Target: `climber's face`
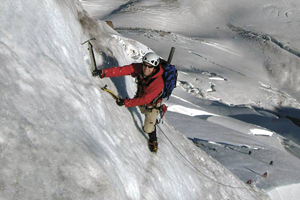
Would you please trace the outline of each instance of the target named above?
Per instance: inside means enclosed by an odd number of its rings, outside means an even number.
[[[143,73],[145,76],[149,76],[153,73],[154,69],[154,66],[151,65],[147,63],[143,63]]]

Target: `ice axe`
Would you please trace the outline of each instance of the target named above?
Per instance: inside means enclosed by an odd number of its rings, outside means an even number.
[[[86,43],[88,43],[88,48],[89,52],[92,65],[93,69],[93,71],[96,71],[97,70],[95,57],[94,55],[93,46],[90,41],[92,40],[96,40],[96,38],[92,38],[88,40],[87,40],[81,44],[84,45]]]
[[[97,70],[95,58],[93,50],[93,46],[90,41],[93,40],[97,40],[94,38],[90,38],[92,39],[87,40],[81,44],[84,45],[86,43],[88,43],[88,48],[90,55],[90,57],[93,69],[95,69],[92,71],[96,71]],[[102,89],[102,90],[107,92],[116,100],[120,99],[119,98],[116,94],[114,94],[111,90],[107,89],[107,85],[106,85],[100,89]]]
[[[120,99],[119,98],[116,94],[114,94],[111,90],[107,89],[107,85],[105,85],[105,86],[101,88],[103,90],[107,92],[116,100]]]

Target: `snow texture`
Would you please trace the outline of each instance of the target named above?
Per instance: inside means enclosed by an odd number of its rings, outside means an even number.
[[[299,129],[297,125],[299,117],[299,53],[300,49],[296,26],[298,3],[292,1],[266,0],[252,3],[230,0],[225,4],[220,0],[207,1],[169,0],[142,1],[100,0],[75,0],[56,1],[50,0],[14,1],[4,0],[0,8],[0,90],[1,96],[0,127],[0,199],[192,199],[269,199],[268,193],[272,199],[292,199],[299,195]],[[157,154],[152,154],[147,147],[147,136],[142,132],[143,117],[137,108],[118,107],[110,95],[100,89],[105,85],[121,97],[133,97],[136,89],[135,80],[129,77],[99,79],[91,76],[92,68],[87,45],[82,43],[91,38],[97,38],[92,42],[98,69],[139,62],[145,53],[153,50],[163,57],[167,57],[170,46],[176,46],[176,52],[173,61],[180,71],[178,85],[168,103],[169,107],[164,123],[158,126],[159,150]],[[103,20],[112,20],[117,30],[111,29]],[[254,180],[250,186],[245,183],[248,179]],[[267,170],[268,176],[262,176]]]

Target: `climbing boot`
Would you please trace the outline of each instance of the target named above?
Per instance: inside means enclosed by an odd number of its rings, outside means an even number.
[[[156,133],[156,127],[155,130],[152,132],[147,135],[149,135],[149,139],[148,143],[149,149],[151,152],[157,152],[158,148],[158,145]]]
[[[156,153],[158,149],[158,142],[156,141],[152,141],[151,143],[150,139],[148,142],[149,150],[154,153]]]

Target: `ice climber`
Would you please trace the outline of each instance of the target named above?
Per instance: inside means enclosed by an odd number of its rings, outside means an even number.
[[[159,108],[161,104],[163,91],[164,87],[164,82],[162,76],[163,70],[160,64],[160,59],[158,55],[152,52],[148,52],[142,59],[143,63],[134,63],[121,67],[114,67],[106,69],[99,70],[93,71],[93,76],[100,76],[100,78],[111,77],[115,77],[129,75],[136,77],[137,83],[137,91],[135,96],[131,99],[123,99],[119,98],[116,102],[119,106],[131,107],[138,106],[141,112],[141,113],[145,115],[145,119],[143,128],[144,132],[148,134],[149,138],[148,144],[151,152],[157,152],[158,146],[156,131],[157,117],[159,113]]]

